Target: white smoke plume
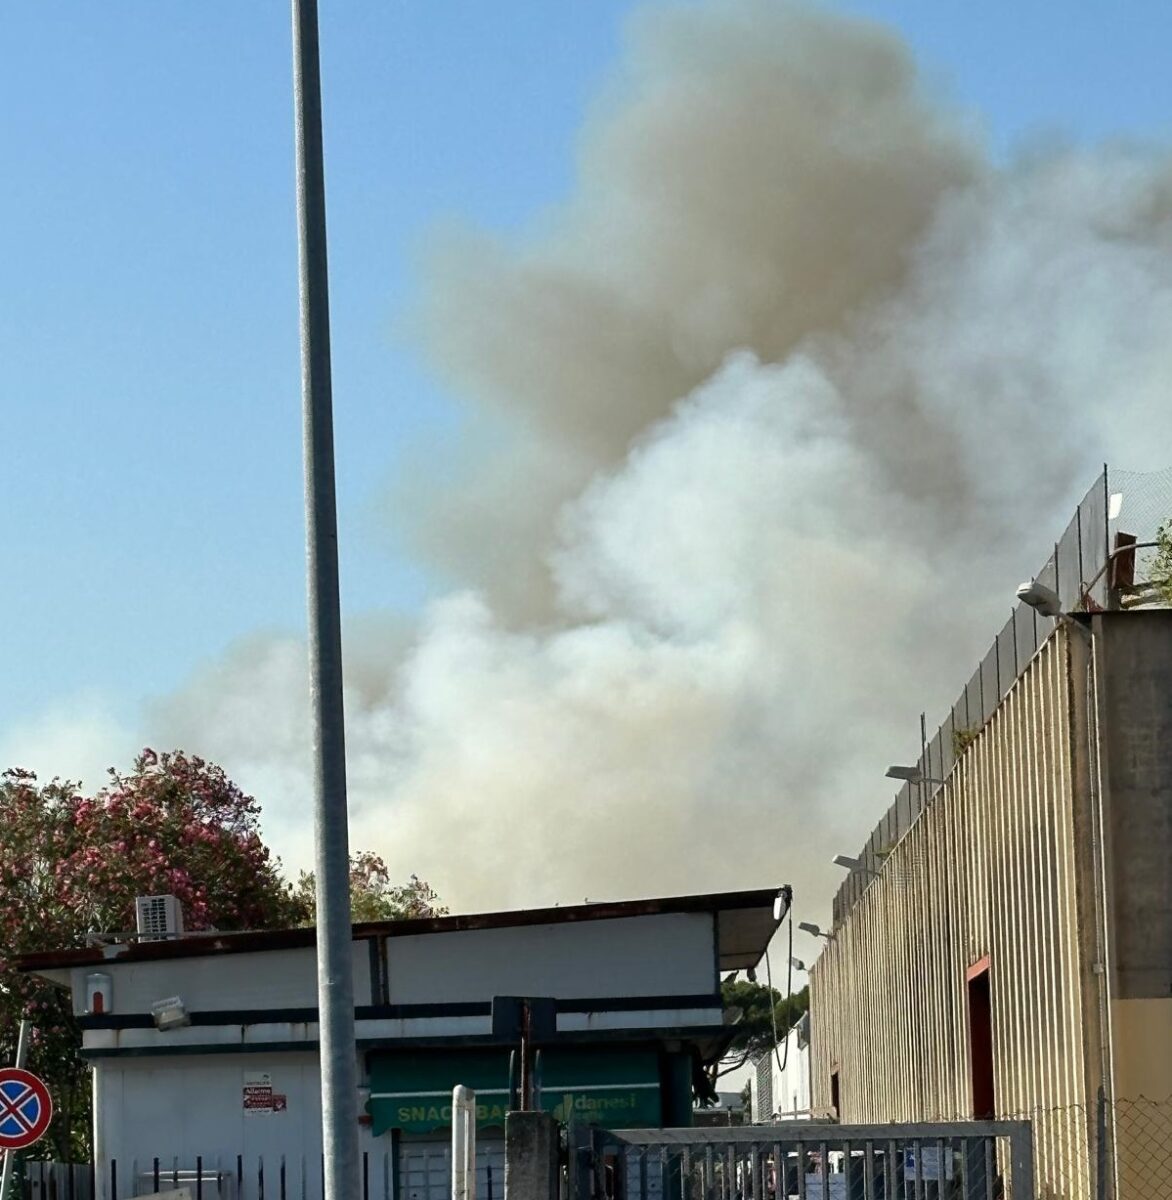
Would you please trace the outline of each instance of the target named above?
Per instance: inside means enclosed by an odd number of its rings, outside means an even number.
[[[924,90],[905,48],[875,26],[768,0],[648,7],[633,25],[621,75],[583,133],[577,192],[519,245],[470,231],[444,233],[425,258],[425,288],[414,327],[446,381],[469,402],[467,439],[442,488],[423,475],[401,485],[414,551],[459,584],[410,631],[373,622],[349,637],[348,729],[353,844],[382,852],[399,874],[424,874],[458,910],[792,882],[807,913],[826,905],[834,878],[828,856],[857,849],[892,796],[882,769],[918,751],[918,712],[942,716],[1007,614],[1014,585],[1037,566],[1103,459],[1143,469],[1168,445],[1172,351],[1172,164],[1162,151],[1064,147],[1002,168],[989,161],[971,124]],[[288,860],[308,861],[309,813],[303,647],[261,638],[233,652],[153,714],[154,737],[218,759],[265,803],[271,839]]]

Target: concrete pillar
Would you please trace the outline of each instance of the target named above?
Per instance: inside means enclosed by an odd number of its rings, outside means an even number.
[[[558,1200],[559,1180],[559,1126],[550,1114],[536,1111],[508,1112],[505,1125],[505,1200]]]

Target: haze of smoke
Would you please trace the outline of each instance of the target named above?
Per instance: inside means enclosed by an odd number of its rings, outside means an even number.
[[[407,476],[401,490],[412,546],[456,577],[491,589],[496,607],[520,618],[548,617],[553,596],[542,559],[552,545],[556,513],[598,470],[619,463],[633,440],[712,374],[730,350],[749,349],[765,361],[781,361],[806,335],[838,329],[858,304],[899,284],[913,244],[947,191],[970,183],[983,169],[955,118],[926,106],[918,92],[913,62],[894,38],[874,27],[764,0],[745,3],[649,7],[632,24],[622,71],[582,138],[577,192],[540,235],[515,248],[480,232],[450,232],[430,247],[417,329],[435,364],[454,389],[503,424],[513,440],[509,455],[481,455],[462,485],[437,495],[422,478]],[[495,515],[494,536],[487,541],[467,515],[478,508]]]
[[[890,798],[882,767],[916,752],[918,712],[942,713],[1007,613],[1014,583],[1033,569],[1103,458],[1143,469],[1167,445],[1172,336],[1172,178],[1166,158],[1133,150],[1061,151],[1002,171],[983,161],[967,128],[922,95],[905,51],[875,28],[786,5],[751,1],[648,10],[635,27],[623,81],[586,131],[580,189],[540,236],[515,248],[465,234],[434,255],[420,326],[435,360],[493,429],[494,460],[436,496],[414,482],[420,549],[469,584],[429,610],[403,658],[370,667],[367,648],[386,644],[377,632],[352,640],[348,723],[354,844],[382,851],[398,873],[421,872],[459,909],[793,881],[808,905],[828,898],[828,855],[856,848]],[[288,858],[308,857],[302,649],[272,642],[230,659],[155,714],[167,738],[219,759],[266,802],[274,842]]]

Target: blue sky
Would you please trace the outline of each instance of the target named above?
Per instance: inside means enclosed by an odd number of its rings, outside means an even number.
[[[4,166],[0,203],[0,433],[4,448],[2,548],[9,575],[0,602],[5,641],[0,733],[78,695],[95,695],[128,721],[145,699],[171,689],[236,638],[260,630],[303,627],[304,577],[288,5],[280,3],[14,3],[0,17]],[[521,229],[571,188],[577,128],[615,65],[629,3],[605,0],[577,4],[357,1],[322,5],[343,603],[347,612],[413,608],[438,587],[393,544],[379,506],[396,464],[418,450],[420,434],[459,430],[457,398],[446,396],[394,327],[416,291],[412,263],[430,227],[449,218],[506,230]],[[1080,3],[847,0],[834,6],[888,23],[912,44],[935,87],[982,122],[1001,155],[1037,136],[1167,138],[1172,130],[1172,81],[1165,63],[1172,13],[1162,2]]]

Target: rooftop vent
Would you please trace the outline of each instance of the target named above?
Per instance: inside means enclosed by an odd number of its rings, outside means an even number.
[[[140,940],[147,941],[164,940],[181,936],[183,932],[183,920],[181,904],[175,896],[170,895],[139,897],[136,900],[137,932]]]

